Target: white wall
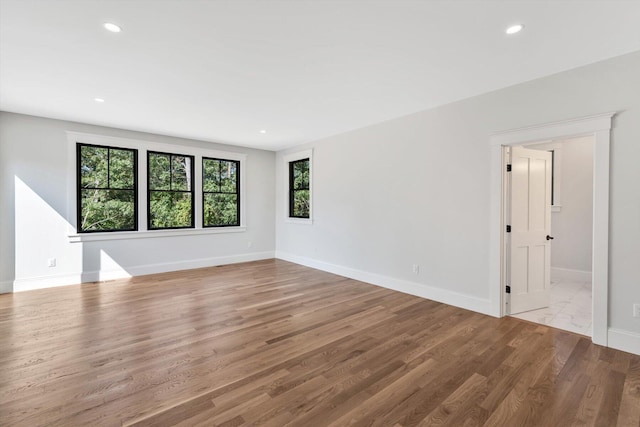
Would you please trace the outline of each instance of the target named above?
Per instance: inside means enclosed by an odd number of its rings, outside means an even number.
[[[274,152],[269,152],[181,139],[2,112],[0,120],[0,291],[11,291],[15,279],[16,288],[42,287],[75,283],[96,278],[117,276],[119,271],[134,275],[175,270],[247,260],[273,257],[275,241],[274,230]],[[247,154],[246,167],[246,231],[237,233],[75,243],[70,243],[68,237],[67,197],[76,197],[67,193],[67,186],[68,164],[66,131],[72,131]],[[57,267],[47,267],[47,258],[57,258]]]
[[[554,238],[551,247],[551,260],[552,274],[573,274],[581,272],[577,277],[588,277],[592,269],[593,201],[593,182],[594,140],[593,136],[588,136],[526,146],[532,149],[549,151],[554,149],[555,153],[554,167],[555,171],[555,201],[551,219],[551,234]],[[568,272],[563,270],[573,270]]]
[[[276,167],[276,247],[278,256],[363,278],[369,277],[385,284],[481,311],[487,311],[491,286],[500,286],[489,282],[489,234],[490,158],[489,137],[493,132],[618,110],[612,129],[610,236],[610,327],[640,334],[640,320],[632,317],[631,302],[640,303],[640,170],[638,163],[640,153],[640,52],[623,56],[332,137],[299,148],[314,148],[314,223],[310,225],[284,223],[284,175],[282,166]],[[420,264],[420,274],[412,274],[412,264]],[[292,149],[277,153],[279,164],[284,154],[296,151]]]
[[[593,137],[582,138],[565,140],[561,144],[562,155],[561,160],[562,175],[561,188],[561,209],[557,212],[552,213],[551,230],[555,238],[552,243],[551,260],[551,267],[586,272],[591,272],[592,254],[593,202]]]

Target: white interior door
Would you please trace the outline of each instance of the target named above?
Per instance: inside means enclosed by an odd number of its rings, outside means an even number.
[[[511,148],[510,199],[511,203],[510,216],[510,266],[508,275],[510,290],[510,315],[526,311],[547,307],[550,299],[550,252],[551,188],[551,152],[534,150],[516,146]]]

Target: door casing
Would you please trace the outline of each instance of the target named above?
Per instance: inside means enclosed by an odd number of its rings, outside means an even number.
[[[610,112],[592,116],[504,131],[493,134],[490,139],[491,159],[490,220],[490,295],[495,315],[501,317],[505,315],[504,306],[506,280],[505,219],[506,200],[505,193],[506,172],[503,146],[523,145],[527,143],[573,138],[592,135],[594,139],[594,152],[593,219],[592,262],[593,328],[592,339],[595,344],[608,346],[608,260],[609,238],[609,186],[610,136],[612,119],[616,112]]]

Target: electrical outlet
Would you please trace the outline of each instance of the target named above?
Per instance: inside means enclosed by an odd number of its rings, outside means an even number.
[[[640,318],[640,304],[633,304],[633,317],[635,317]]]
[[[419,274],[419,265],[417,264],[413,264],[412,268],[412,272],[415,274]]]
[[[247,243],[247,247],[250,248],[252,247],[252,241],[248,241]]]
[[[47,262],[47,266],[50,267],[56,267],[56,258],[49,258]]]

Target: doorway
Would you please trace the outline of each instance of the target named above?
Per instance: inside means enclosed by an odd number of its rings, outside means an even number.
[[[504,186],[506,172],[503,168],[503,146],[510,146],[539,141],[550,141],[590,135],[594,137],[593,188],[593,228],[592,251],[592,339],[595,344],[608,346],[608,259],[609,237],[609,166],[610,134],[614,112],[532,126],[495,133],[490,138],[491,163],[490,168],[490,235],[489,239],[490,277],[490,297],[493,313],[500,317],[505,316],[504,304],[506,296],[505,228],[505,213]]]
[[[525,149],[518,147],[505,147],[505,158],[514,162],[514,150],[520,150],[532,154],[536,159],[545,154],[550,164],[548,177],[539,177],[541,188],[548,178],[548,191],[539,209],[547,214],[543,217],[550,221],[548,229],[540,231],[550,237],[546,241],[540,236],[542,252],[549,251],[547,272],[542,264],[531,267],[540,270],[539,278],[546,281],[539,287],[544,291],[537,295],[515,294],[514,285],[506,300],[505,313],[514,317],[588,336],[592,336],[592,285],[591,280],[593,212],[593,159],[594,137],[590,136],[547,142],[524,144]],[[518,241],[517,234],[507,234],[507,246],[511,248],[507,253],[507,281],[522,277],[516,271],[525,268],[509,257]],[[523,211],[522,206],[529,201],[522,198],[527,189],[519,189],[516,198],[509,194],[517,190],[508,184],[507,204],[511,204],[511,212],[517,214]],[[518,185],[518,172],[512,172],[509,176]],[[514,204],[522,205],[518,209]],[[507,219],[513,221],[513,215]]]

